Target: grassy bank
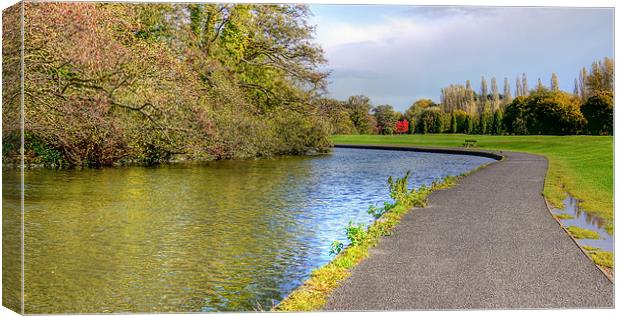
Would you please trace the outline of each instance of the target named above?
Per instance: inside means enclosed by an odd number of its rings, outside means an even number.
[[[549,161],[549,169],[547,173],[544,190],[544,194],[548,201],[556,206],[562,206],[567,192],[581,201],[581,207],[587,211],[609,220],[609,230],[612,230],[613,214],[613,137],[609,136],[501,136],[450,134],[429,134],[425,135],[334,135],[332,139],[335,144],[366,144],[412,146],[443,147],[462,147],[464,140],[469,139],[477,140],[476,147],[481,149],[516,151],[531,153],[545,156]]]
[[[458,177],[447,177],[442,182],[433,183],[432,187],[407,190],[408,175],[393,182],[389,179],[390,189],[390,195],[395,203],[384,212],[368,229],[361,233],[356,233],[353,237],[349,237],[350,243],[346,248],[336,255],[332,261],[324,266],[313,271],[310,277],[303,285],[299,287],[273,309],[277,311],[318,311],[325,305],[330,294],[339,286],[340,282],[348,277],[351,269],[369,255],[369,250],[376,246],[382,236],[390,235],[392,230],[406,213],[414,207],[425,207],[427,196],[432,192],[450,187],[456,184],[459,179],[479,169],[478,168]]]

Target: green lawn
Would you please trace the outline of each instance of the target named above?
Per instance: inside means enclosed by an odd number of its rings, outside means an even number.
[[[429,134],[423,135],[337,135],[332,137],[334,144],[369,144],[436,147],[461,147],[465,139],[477,139],[476,147],[485,149],[527,152],[542,155],[549,159],[549,169],[546,176],[544,194],[548,201],[554,205],[561,207],[566,191],[581,201],[581,207],[590,213],[594,213],[608,220],[610,231],[613,223],[613,137],[609,136],[501,136],[450,134]]]

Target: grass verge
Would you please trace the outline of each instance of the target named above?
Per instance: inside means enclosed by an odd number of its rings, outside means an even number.
[[[613,269],[614,265],[613,258],[613,253],[609,252],[601,251],[592,251],[594,252],[589,252],[588,254],[597,265],[608,268]]]
[[[569,226],[565,229],[576,239],[599,239],[600,237],[598,233],[597,232],[582,228],[575,226]]]
[[[613,269],[614,265],[613,258],[613,253],[605,251],[601,251],[600,248],[585,245],[581,247],[593,261],[596,265],[606,268]]]
[[[404,177],[393,182],[391,178],[387,181],[390,185],[390,195],[396,203],[378,218],[373,224],[369,226],[365,234],[361,234],[361,238],[353,240],[349,245],[336,255],[331,262],[313,271],[309,279],[289,295],[273,309],[277,311],[316,311],[322,309],[326,303],[329,296],[350,273],[350,269],[369,256],[369,250],[377,245],[381,237],[389,235],[405,214],[414,207],[422,207],[426,205],[426,199],[431,192],[447,188],[456,184],[459,179],[472,173],[485,166],[480,167],[457,177],[447,177],[438,183],[433,183],[432,187],[424,187],[407,191],[407,180],[409,173]]]
[[[572,219],[576,218],[572,215],[564,213],[560,214],[554,214],[554,216],[555,218],[564,220],[568,219]]]
[[[579,200],[580,205],[586,212],[594,214],[607,220],[607,231],[613,231],[613,136],[500,136],[484,135],[446,134],[431,134],[421,135],[414,135],[337,135],[332,137],[332,141],[336,144],[385,145],[428,147],[462,147],[465,139],[477,139],[476,148],[491,150],[502,150],[524,152],[545,156],[549,162],[549,166],[546,176],[543,195],[555,207],[561,207],[567,192]]]
[[[584,245],[584,246],[581,247],[587,252],[597,251],[601,249],[598,247],[596,247]]]

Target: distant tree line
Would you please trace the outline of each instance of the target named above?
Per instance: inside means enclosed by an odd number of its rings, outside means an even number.
[[[495,76],[491,80],[490,88],[485,78],[482,77],[479,91],[474,91],[469,80],[463,85],[453,84],[441,90],[440,103],[436,104],[430,99],[417,100],[403,113],[397,111],[390,105],[372,106],[369,98],[364,96],[353,96],[345,101],[328,100],[332,107],[323,114],[330,118],[331,133],[340,134],[364,134],[443,133],[536,135],[540,134],[557,135],[587,134],[596,135],[613,135],[613,59],[607,58],[592,64],[589,71],[585,68],[580,69],[578,79],[574,80],[575,87],[572,94],[559,89],[558,75],[552,73],[548,88],[539,77],[534,88],[530,90],[526,74],[518,75],[515,81],[514,98],[508,78],[504,78],[501,94]]]

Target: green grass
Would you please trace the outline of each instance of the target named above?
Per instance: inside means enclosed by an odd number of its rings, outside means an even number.
[[[459,177],[446,177],[443,182],[434,184],[431,188],[415,190],[409,193],[405,200],[414,204],[408,205],[398,201],[395,206],[385,213],[369,227],[363,238],[355,243],[348,246],[329,263],[313,271],[309,279],[302,285],[295,290],[274,308],[275,311],[316,311],[321,309],[325,304],[331,292],[341,284],[339,283],[350,275],[350,269],[369,256],[369,250],[377,245],[381,237],[390,235],[392,230],[400,221],[403,215],[407,213],[413,206],[424,206],[426,202],[426,197],[433,191],[447,188],[454,185],[464,174]]]
[[[613,253],[609,252],[601,251],[593,251],[595,252],[590,252],[589,254],[592,259],[597,265],[613,269],[614,265],[613,260]]]
[[[591,252],[600,250],[600,248],[598,247],[596,247],[585,245],[581,247],[587,252]]]
[[[569,233],[576,239],[599,239],[600,237],[598,233],[597,232],[582,228],[575,226],[570,226],[566,228]]]
[[[334,144],[364,144],[439,147],[461,147],[465,139],[477,139],[476,148],[524,152],[542,155],[549,160],[549,168],[545,180],[544,195],[549,202],[557,207],[561,207],[567,192],[581,201],[580,206],[586,211],[597,215],[607,220],[609,226],[607,230],[612,230],[613,220],[613,136],[501,136],[479,135],[449,134],[435,134],[419,135],[337,135],[332,137]]]
[[[564,213],[560,214],[555,214],[554,217],[558,219],[572,219],[576,218],[572,215]]]
[[[613,258],[613,253],[604,251],[600,251],[600,248],[585,245],[581,247],[587,252],[588,256],[590,256],[594,263],[600,266],[608,268],[613,269],[614,265]]]

